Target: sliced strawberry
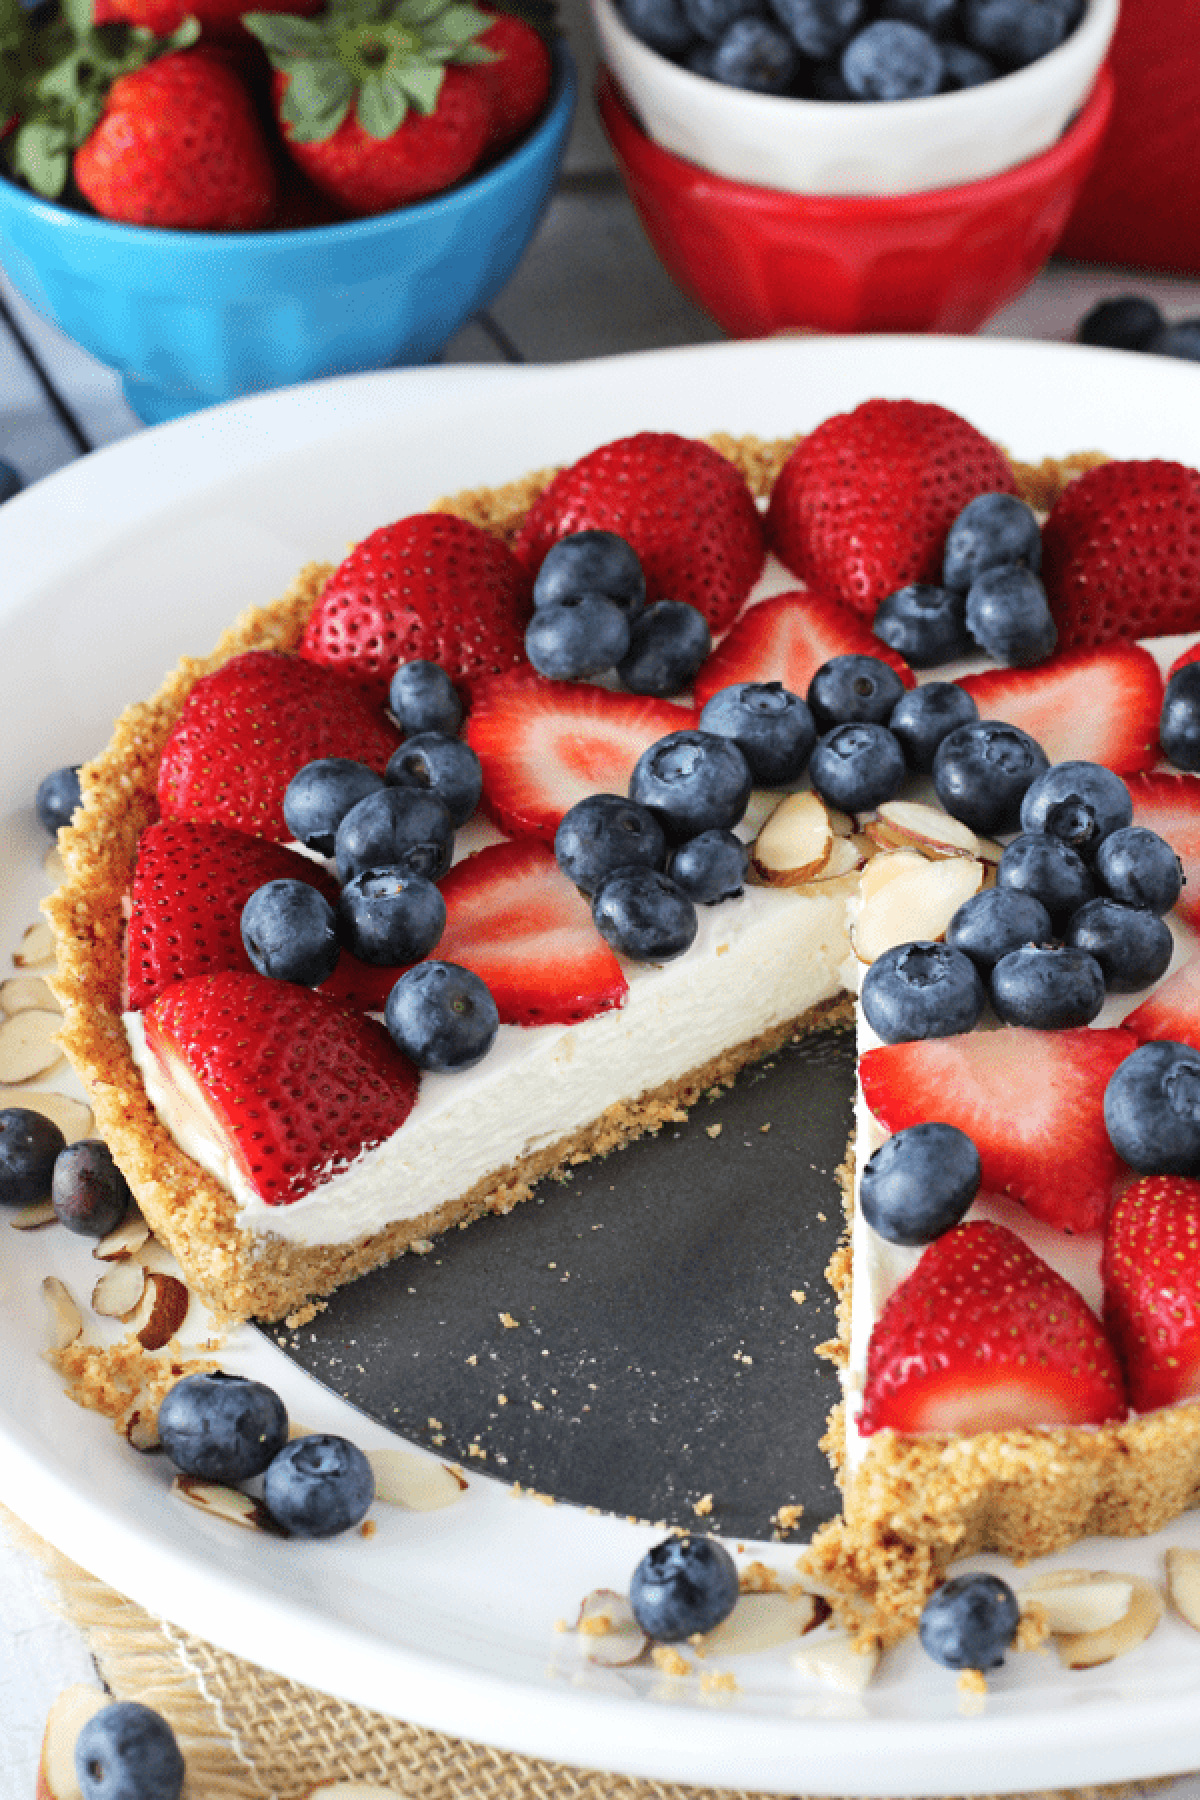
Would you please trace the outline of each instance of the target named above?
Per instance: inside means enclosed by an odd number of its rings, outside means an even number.
[[[585,529],[607,529],[627,539],[641,560],[650,601],[666,598],[689,602],[703,613],[713,631],[720,632],[732,622],[761,572],[766,552],[762,523],[745,480],[729,461],[703,442],[669,433],[644,432],[598,448],[557,474],[528,512],[515,544],[517,554],[535,575],[548,549],[561,537]]]
[[[1178,463],[1162,461],[1112,461],[1089,470],[1068,485],[1048,515],[1043,531],[1043,579],[1058,628],[1060,649],[1190,631],[1200,627],[1200,473]]]
[[[1077,1292],[1008,1228],[979,1220],[956,1227],[927,1247],[913,1273],[894,1290],[881,1311],[870,1338],[860,1431],[868,1435],[886,1427],[901,1432],[962,1434],[1027,1427],[1094,1424],[1123,1418],[1127,1410],[1120,1366],[1103,1328]]]
[[[469,968],[483,979],[495,998],[502,1023],[524,1025],[569,1024],[621,1005],[629,988],[619,962],[592,922],[590,905],[558,867],[552,851],[538,839],[526,838],[490,846],[456,864],[441,885],[447,908],[447,924],[435,956]]]
[[[216,821],[253,834],[284,841],[291,837],[281,806],[287,785],[302,766],[321,757],[344,757],[362,762],[381,772],[400,741],[399,734],[350,682],[332,671],[275,651],[253,651],[235,658],[195,684],[161,754],[157,797],[163,816]]]
[[[834,596],[870,621],[884,597],[911,582],[940,582],[945,538],[950,525],[970,500],[987,491],[1015,493],[1015,480],[1007,460],[975,427],[943,406],[906,400],[874,399],[823,422],[796,447],[775,484],[767,517],[769,543],[784,564],[811,587]]]
[[[1133,1011],[1123,1021],[1123,1028],[1131,1032],[1139,1041],[1162,1040],[1184,1043],[1200,1049],[1200,955],[1194,955],[1171,974]]]
[[[537,836],[551,841],[562,816],[579,800],[597,791],[625,795],[634,765],[644,750],[669,732],[691,726],[693,713],[668,701],[613,692],[590,684],[550,682],[529,671],[518,671],[479,686],[467,724],[466,739],[481,760],[484,778],[483,808],[511,836]]]
[[[383,699],[397,663],[418,659],[439,663],[453,679],[467,681],[525,662],[524,633],[532,608],[530,577],[503,541],[476,525],[449,514],[423,514],[383,526],[362,540],[331,576],[309,618],[300,647],[300,657],[356,678],[370,694]]]
[[[1128,783],[1134,804],[1134,823],[1157,832],[1174,848],[1182,864],[1185,884],[1176,908],[1180,916],[1193,927],[1200,925],[1200,778],[1164,771],[1153,771],[1131,777]]]
[[[417,1094],[417,1074],[379,1024],[316,992],[251,973],[228,971],[176,983],[157,998],[144,1015],[146,1042],[185,1114],[200,1118],[267,1205],[289,1204],[312,1190],[399,1129],[411,1111]]]
[[[996,669],[963,678],[957,684],[975,698],[981,718],[1003,720],[1022,728],[1040,744],[1052,764],[1068,760],[1092,761],[1123,775],[1150,769],[1158,759],[1158,730],[1164,687],[1157,664],[1148,652],[1129,642],[1100,648],[1069,651],[1030,669]]]
[[[1126,1030],[1075,1029],[1050,1032],[1010,1027],[887,1046],[865,1052],[859,1070],[864,1099],[872,1114],[891,1132],[931,1119],[956,1125],[972,1138],[981,1154],[984,1190],[1011,1195],[1034,1216],[1069,1232],[1087,1232],[1103,1225],[1115,1184],[1125,1170],[1109,1141],[1103,1114],[1104,1091],[1114,1070],[1137,1046]]]
[[[907,687],[915,686],[915,677],[903,658],[873,634],[860,617],[835,600],[813,591],[793,590],[754,605],[741,616],[702,666],[695,684],[695,704],[701,708],[718,690],[733,683],[780,681],[787,690],[803,698],[814,673],[825,661],[842,654],[874,655],[898,672]]]
[[[1143,1178],[1130,1186],[1115,1202],[1109,1219],[1104,1248],[1105,1321],[1124,1362],[1131,1405],[1141,1413],[1200,1395],[1200,1180],[1161,1175]]]

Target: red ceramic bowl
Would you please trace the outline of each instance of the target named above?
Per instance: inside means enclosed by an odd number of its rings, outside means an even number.
[[[680,287],[734,337],[757,337],[787,331],[972,333],[1029,284],[1055,248],[1100,143],[1112,108],[1113,82],[1104,68],[1086,104],[1058,141],[1045,153],[982,181],[942,190],[883,197],[800,196],[723,179],[671,154],[646,136],[628,110],[610,74],[602,70],[598,87],[599,112],[634,205],[661,260]]]

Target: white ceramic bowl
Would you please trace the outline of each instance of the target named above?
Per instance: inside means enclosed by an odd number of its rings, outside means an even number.
[[[723,85],[673,63],[634,37],[610,0],[590,0],[602,56],[648,136],[670,151],[711,172],[746,183],[797,193],[832,195],[880,195],[929,191],[983,179],[1034,157],[1054,143],[1091,89],[1115,27],[1119,0],[1090,0],[1080,25],[1062,45],[1033,64],[973,89],[899,102],[822,102],[759,94]]]

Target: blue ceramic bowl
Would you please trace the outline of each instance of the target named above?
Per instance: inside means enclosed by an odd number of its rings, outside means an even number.
[[[508,280],[540,221],[553,187],[573,114],[577,82],[569,54],[559,42],[549,111],[533,134],[488,171],[441,196],[388,213],[340,224],[277,232],[197,233],[151,229],[115,223],[48,203],[0,176],[0,261],[15,286],[38,312],[121,376],[128,403],[147,424],[169,419],[222,400],[319,377],[430,361],[471,316],[492,300]]]

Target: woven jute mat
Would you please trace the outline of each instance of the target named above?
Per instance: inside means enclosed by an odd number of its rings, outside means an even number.
[[[0,1507],[4,1527],[14,1541],[37,1556],[51,1574],[65,1614],[87,1639],[101,1679],[117,1700],[138,1700],[158,1710],[172,1724],[188,1769],[184,1800],[300,1800],[317,1784],[351,1780],[378,1784],[412,1800],[772,1800],[765,1795],[646,1781],[570,1767],[494,1749],[388,1718],[290,1681],[220,1649],[151,1614],[79,1567]],[[1129,1800],[1170,1787],[1169,1780],[1081,1788],[1062,1796],[1045,1791],[1022,1800]]]

